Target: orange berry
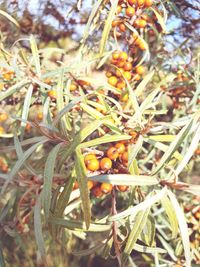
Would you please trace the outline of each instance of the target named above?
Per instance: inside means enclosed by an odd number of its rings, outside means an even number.
[[[119,191],[124,192],[128,190],[128,186],[126,185],[118,185],[117,188]]]
[[[102,197],[103,193],[101,190],[101,188],[97,186],[98,187],[94,187],[92,190],[92,194],[96,197],[98,198]]]
[[[0,122],[6,121],[8,119],[8,115],[6,113],[2,113],[1,115],[0,113]]]
[[[123,69],[119,68],[121,69],[116,69],[115,75],[118,77],[122,77]]]
[[[132,5],[136,5],[137,4],[137,0],[128,0],[128,2],[132,7]]]
[[[94,185],[93,181],[89,180],[87,183],[88,189],[91,190],[94,186]]]
[[[108,78],[112,76],[112,72],[107,71],[106,73],[106,77],[108,77]]]
[[[93,159],[89,161],[88,162],[86,165],[87,169],[91,171],[95,171],[99,170],[99,161],[97,159]]]
[[[130,131],[130,133],[129,133],[132,137],[134,140],[138,135],[139,134],[135,131]]]
[[[119,155],[118,150],[114,147],[110,147],[107,151],[107,155],[109,159],[114,160],[116,160],[117,159]]]
[[[132,64],[130,62],[126,62],[123,67],[125,71],[129,71],[132,70]]]
[[[120,154],[124,152],[125,152],[125,145],[123,143],[119,142],[120,143],[115,144],[115,146]]]
[[[120,56],[120,51],[116,51],[112,53],[112,59],[114,60],[118,60]]]
[[[194,155],[200,155],[200,148],[199,148],[197,149],[196,149],[194,153],[196,154]]]
[[[56,99],[56,91],[55,90],[51,90],[49,91],[48,92],[48,96],[52,99]]]
[[[120,61],[119,62],[118,60],[117,65],[120,69],[123,68],[123,67],[125,63],[126,62],[122,60]]]
[[[116,76],[112,76],[108,78],[108,83],[113,86],[117,86],[116,85],[118,81],[117,77]]]
[[[37,114],[37,118],[40,122],[43,118],[43,113],[42,112],[38,112]]]
[[[132,78],[132,74],[130,72],[126,71],[123,73],[125,80],[126,78],[129,82]]]
[[[145,70],[143,66],[138,66],[138,68],[137,66],[135,70],[137,74],[142,75],[144,74]]]
[[[79,188],[78,182],[76,180],[73,186],[73,190],[75,190]]]
[[[128,54],[125,52],[121,52],[120,55],[119,59],[122,61],[126,61],[128,58]]]
[[[142,39],[141,39],[138,45],[141,50],[144,51],[147,49],[146,46],[146,45]]]
[[[92,160],[96,159],[96,155],[94,154],[88,154],[84,157],[84,161],[86,165],[87,164]]]
[[[101,191],[106,194],[110,193],[112,190],[112,186],[113,188],[112,184],[104,183],[102,183],[100,189],[101,187]]]
[[[8,171],[8,165],[7,164],[3,164],[1,168],[2,172],[7,173]]]
[[[145,2],[145,0],[137,0],[138,7],[139,6],[143,6]]]
[[[70,91],[74,91],[78,88],[77,85],[72,83],[71,85],[70,83]]]
[[[32,127],[30,123],[26,123],[25,130],[27,133],[30,133],[30,131]]]
[[[118,20],[113,20],[112,23],[112,27],[115,27],[119,25],[120,23],[120,21]]]
[[[149,18],[147,14],[142,14],[141,17],[143,19],[146,21],[149,21]]]
[[[139,81],[141,78],[142,77],[138,74],[135,74],[133,77],[133,78],[135,81]]]
[[[147,24],[146,20],[142,19],[136,19],[134,23],[136,27],[143,28],[145,28]]]
[[[123,94],[120,96],[120,101],[125,102],[127,102],[129,98],[129,94],[127,93]]]
[[[127,7],[129,8],[126,8],[126,14],[128,17],[132,17],[135,13],[135,8],[131,7]]]
[[[125,88],[126,84],[124,81],[119,81],[116,86],[118,89],[122,89]]]
[[[119,4],[117,7],[116,13],[119,14],[122,10],[122,8]]]
[[[151,7],[153,4],[153,0],[145,0],[145,4],[144,2],[145,7]]]
[[[122,159],[123,162],[128,162],[128,152],[126,150],[122,155],[121,159]]]
[[[120,23],[119,25],[119,29],[121,32],[125,32],[126,31],[126,27],[124,23]]]
[[[100,168],[105,171],[110,170],[112,167],[112,161],[109,159],[111,158],[105,157],[101,159],[100,164]]]

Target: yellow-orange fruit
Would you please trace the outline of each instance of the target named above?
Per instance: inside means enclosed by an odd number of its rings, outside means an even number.
[[[110,193],[112,190],[112,186],[113,188],[112,184],[104,183],[102,183],[100,189],[101,187],[101,191],[106,194]]]
[[[145,4],[144,2],[145,7],[151,7],[153,4],[153,0],[145,0]]]
[[[99,161],[97,159],[93,159],[89,161],[88,162],[86,165],[87,169],[91,171],[95,171],[99,170],[100,165],[99,167]]]
[[[116,86],[118,89],[122,89],[125,88],[126,84],[124,81],[119,81]]]
[[[117,7],[116,13],[119,14],[122,10],[122,8],[119,4]]]
[[[94,185],[93,181],[90,181],[90,179],[87,183],[88,189],[91,190],[94,186]]]
[[[76,180],[73,186],[73,190],[75,190],[79,188],[78,182]]]
[[[138,135],[139,134],[135,131],[130,131],[129,133],[132,137],[134,140]]]
[[[132,76],[132,74],[130,72],[126,71],[123,73],[125,80],[126,78],[129,82],[131,80]]]
[[[118,81],[117,77],[116,76],[112,76],[108,78],[108,83],[113,86],[117,86],[116,85]]]
[[[112,160],[116,160],[117,159],[119,155],[118,150],[114,147],[110,147],[107,152],[107,154],[108,158]]]
[[[135,70],[137,74],[142,75],[144,74],[145,70],[143,66],[138,66],[138,68],[137,66]]]
[[[112,76],[112,72],[108,71],[106,73],[106,77],[108,77],[108,78]]]
[[[128,2],[132,7],[132,5],[136,5],[137,4],[137,0],[128,0]]]
[[[136,27],[143,28],[145,28],[147,24],[146,20],[142,19],[136,19],[134,23]]]
[[[120,142],[118,143],[116,143],[115,146],[120,154],[124,152],[125,152],[125,147],[124,143]]]
[[[6,121],[8,119],[8,115],[5,113],[1,113],[0,116],[0,122]]]
[[[128,101],[129,97],[129,94],[127,93],[123,94],[120,96],[120,101],[124,102],[124,103]]]
[[[126,61],[128,58],[128,54],[125,52],[121,52],[119,58],[121,61]]]
[[[120,78],[121,76],[122,78],[123,70],[123,69],[116,69],[115,75]]]
[[[124,192],[128,190],[128,186],[126,185],[118,185],[117,188],[119,191]]]
[[[118,60],[120,56],[120,51],[116,51],[112,53],[112,59],[114,60]]]
[[[112,27],[115,27],[119,25],[120,23],[120,21],[118,20],[113,20],[112,23]]]
[[[142,77],[138,74],[135,74],[133,77],[133,78],[135,81],[139,81],[141,78]]]
[[[143,40],[141,39],[138,45],[141,50],[144,51],[147,49],[146,46],[147,45],[143,42],[145,41],[141,41]]]
[[[123,162],[128,162],[128,152],[126,151],[122,154],[121,158]]]
[[[43,113],[42,112],[38,112],[37,115],[37,119],[41,121],[43,118]]]
[[[139,6],[143,6],[145,2],[145,0],[137,0],[138,7]]]
[[[70,91],[74,91],[78,88],[77,85],[72,83],[71,85],[70,83]]]
[[[110,170],[112,167],[112,162],[110,158],[106,157],[105,157],[101,159],[100,162],[100,168],[105,171]]]
[[[87,154],[84,158],[85,165],[86,164],[88,164],[90,160],[96,159],[96,155],[94,154]]]
[[[126,27],[124,23],[120,23],[118,27],[120,28],[118,29],[122,32],[125,32],[126,31]]]
[[[132,64],[129,62],[125,62],[125,63],[123,67],[123,68],[125,71],[129,71],[132,70]]]
[[[135,13],[135,8],[128,6],[130,7],[126,8],[126,14],[128,17],[132,17]]]
[[[121,60],[117,62],[117,65],[120,69],[123,68],[123,67],[125,63],[125,61],[123,60]]]
[[[51,90],[49,91],[48,92],[48,96],[52,99],[56,99],[56,91],[55,90]]]
[[[92,189],[92,193],[95,197],[100,198],[103,194],[103,192],[102,192],[100,187],[98,186],[97,186]]]

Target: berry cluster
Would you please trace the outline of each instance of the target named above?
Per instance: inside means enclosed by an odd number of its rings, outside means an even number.
[[[86,154],[84,158],[84,162],[87,170],[90,173],[96,172],[105,174],[106,173],[115,173],[121,171],[120,168],[124,172],[128,172],[126,168],[127,168],[128,162],[128,141],[121,141],[117,143],[110,146],[107,150],[103,152],[103,156],[100,156],[93,153]],[[111,192],[114,185],[106,183],[102,183],[90,181],[88,181],[88,189],[92,191],[92,194],[96,197],[100,197],[104,194],[107,194]],[[115,187],[119,191],[124,192],[128,190],[128,186],[124,185],[119,185]],[[79,183],[75,182],[74,186],[74,190],[78,188],[78,184]],[[136,135],[135,135],[130,142],[133,142],[133,138],[136,139]]]

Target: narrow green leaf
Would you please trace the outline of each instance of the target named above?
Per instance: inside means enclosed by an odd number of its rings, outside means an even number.
[[[139,186],[154,185],[158,184],[158,180],[154,177],[153,176],[139,175],[135,175],[135,176],[128,174],[107,174],[103,175],[100,175],[88,177],[88,179],[95,181],[98,181],[104,183],[109,183],[115,185],[130,185],[134,186],[138,185]]]
[[[33,89],[33,85],[30,85],[27,91],[26,96],[24,102],[22,114],[21,128],[22,127],[24,128],[26,125],[27,124],[23,121],[26,121],[28,117],[30,105],[31,105],[31,100]]]
[[[40,61],[39,52],[37,46],[36,40],[34,36],[32,35],[31,34],[30,40],[30,44],[33,57],[34,63],[35,64],[36,72],[39,78],[41,75],[41,70]]]
[[[176,213],[173,206],[171,202],[167,196],[165,196],[161,199],[161,203],[163,207],[164,208],[168,218],[170,225],[172,229],[172,238],[176,238],[176,237],[178,233],[178,222],[176,217]]]
[[[160,199],[167,193],[167,189],[165,186],[163,189],[159,191],[154,195],[151,193],[148,195],[144,201],[138,204],[133,207],[131,207],[126,210],[121,212],[116,215],[111,216],[108,220],[111,221],[116,221],[131,215],[134,218],[136,214],[140,211],[146,210],[148,208],[152,206],[156,203],[160,201]]]
[[[149,247],[141,245],[140,245],[136,243],[134,246],[134,249],[132,250],[135,250],[139,252],[146,253],[154,254],[157,253],[166,253],[166,250],[163,249],[158,247]]]
[[[89,30],[96,15],[99,9],[101,4],[103,1],[104,0],[99,0],[96,2],[95,3],[92,10],[91,9],[90,15],[89,17],[86,25],[85,28],[83,35],[83,40],[80,42],[83,42],[83,44],[89,35]]]
[[[104,29],[102,35],[102,37],[100,43],[100,56],[102,56],[104,52],[107,40],[109,36],[110,31],[112,27],[112,22],[114,18],[116,12],[118,1],[119,0],[113,0],[115,1],[111,2],[111,8],[109,9],[109,13],[105,23]]]
[[[178,176],[185,167],[194,154],[195,149],[198,147],[198,144],[200,140],[200,124],[199,124],[192,139],[192,141],[189,147],[188,148],[188,149],[182,160],[177,167],[175,171],[176,175]]]
[[[89,228],[86,226],[85,222],[80,221],[76,220],[71,220],[59,218],[55,218],[53,217],[49,219],[49,221],[50,223],[58,225],[63,227],[66,228],[73,230],[80,230],[90,232],[103,232],[108,231],[111,229],[111,225],[107,224],[91,223],[90,224]]]
[[[175,214],[176,214],[179,226],[182,242],[183,243],[184,253],[186,261],[186,267],[191,267],[191,262],[190,245],[189,232],[187,224],[186,219],[182,210],[175,196],[169,189],[167,193],[176,212]]]
[[[92,146],[96,146],[102,144],[110,143],[113,142],[117,142],[123,140],[128,140],[132,137],[129,135],[111,135],[109,136],[105,136],[98,138],[92,140],[87,142],[81,143],[79,146],[79,148],[87,148]]]
[[[147,220],[150,210],[150,208],[147,209],[138,213],[136,216],[134,224],[127,241],[123,253],[122,259],[123,259],[123,255],[125,259],[127,255],[131,255],[130,254],[134,248],[136,242],[140,235],[146,224]]]
[[[51,150],[47,158],[44,169],[44,183],[42,193],[44,209],[44,212],[46,220],[48,219],[49,215],[50,208],[52,195],[51,189],[52,191],[52,183],[54,174],[54,170],[57,156],[58,153],[62,144],[63,143],[59,143]]]
[[[193,119],[189,121],[189,123],[184,126],[178,134],[175,139],[170,145],[167,150],[162,157],[158,165],[155,169],[152,174],[155,175],[167,162],[171,157],[175,151],[176,151],[179,146],[183,141],[189,132],[193,123]]]
[[[36,203],[34,209],[34,229],[36,241],[38,248],[40,254],[44,261],[45,257],[45,246],[43,236],[42,230],[41,213],[41,197],[39,196],[36,201]]]
[[[9,174],[8,173],[8,177],[4,184],[2,188],[1,193],[2,194],[4,193],[8,185],[11,181],[12,179],[19,170],[24,163],[27,159],[28,157],[32,155],[32,153],[36,150],[38,146],[48,141],[49,140],[45,139],[41,141],[36,144],[35,144],[28,149],[28,150],[24,152],[22,157],[19,159],[18,160],[15,164],[13,168]]]
[[[86,168],[85,166],[83,157],[81,153],[80,149],[76,149],[76,153],[75,166],[76,173],[80,191],[80,195],[82,202],[83,212],[84,216],[84,220],[86,224],[86,227],[89,228],[90,224],[91,216],[91,212],[90,203],[89,192],[87,184]]]
[[[22,88],[31,83],[29,82],[31,81],[29,81],[27,79],[20,81],[21,82],[15,84],[9,88],[9,89],[4,92],[0,92],[0,101],[4,100],[6,98],[15,93]]]
[[[159,23],[162,28],[164,33],[166,32],[166,26],[165,22],[163,18],[155,9],[151,7],[151,11],[152,9],[155,14]]]
[[[141,96],[141,95],[146,88],[147,85],[151,80],[154,74],[154,71],[149,72],[145,77],[144,75],[144,77],[135,90],[135,93],[137,97]]]
[[[0,15],[1,15],[5,17],[15,25],[15,26],[20,27],[19,23],[11,16],[6,12],[2,10],[0,10]]]

